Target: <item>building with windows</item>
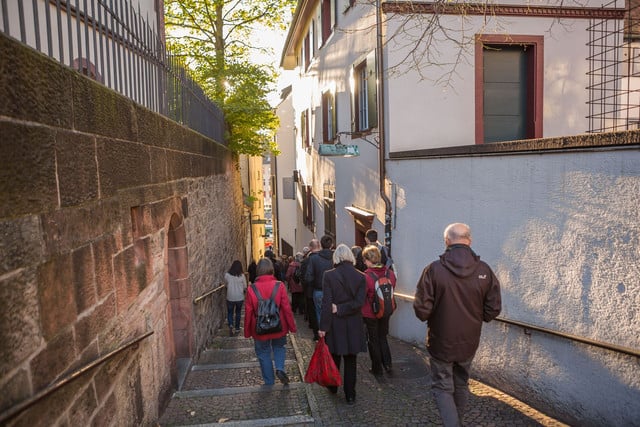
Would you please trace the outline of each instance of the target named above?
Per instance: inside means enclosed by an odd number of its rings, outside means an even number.
[[[474,232],[474,248],[496,271],[503,285],[503,320],[487,325],[475,364],[477,376],[572,423],[630,424],[640,411],[629,399],[640,392],[630,379],[635,358],[590,348],[576,350],[570,341],[557,347],[553,337],[532,337],[510,320],[595,341],[638,349],[640,341],[633,325],[639,320],[633,307],[640,303],[640,293],[633,291],[640,237],[638,210],[640,203],[640,148],[637,127],[639,112],[635,7],[634,3],[566,2],[551,0],[533,3],[514,0],[503,2],[357,2],[350,0],[299,0],[282,54],[281,67],[299,72],[290,93],[291,119],[280,118],[295,129],[288,142],[279,140],[280,149],[290,149],[296,164],[291,170],[278,169],[278,180],[290,177],[295,181],[297,222],[279,225],[280,229],[295,225],[296,247],[303,247],[311,237],[332,234],[337,243],[364,245],[364,232],[373,226],[391,250],[399,277],[399,309],[390,322],[391,334],[409,341],[424,342],[425,326],[414,317],[411,303],[416,284],[425,265],[443,251],[442,231],[451,222],[467,222]],[[559,366],[573,381],[561,383],[553,371]],[[617,259],[615,273],[610,270],[610,257]],[[585,379],[585,368],[599,374]],[[598,397],[585,391],[598,389]]]

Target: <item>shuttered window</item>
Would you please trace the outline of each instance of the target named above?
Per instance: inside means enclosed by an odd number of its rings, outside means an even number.
[[[377,126],[377,81],[375,57],[375,51],[372,51],[365,60],[354,65],[351,78],[352,88],[352,132],[361,132],[369,130]]]
[[[487,143],[537,138],[542,137],[542,84],[543,38],[538,36],[491,36],[478,36],[476,47],[476,143]]]

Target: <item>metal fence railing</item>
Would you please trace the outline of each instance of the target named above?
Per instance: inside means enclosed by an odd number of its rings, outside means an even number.
[[[224,143],[224,116],[219,107],[208,98],[200,86],[191,78],[187,69],[166,47],[164,40],[163,11],[155,12],[155,0],[0,0],[0,31],[8,35],[118,92],[138,103],[219,142]]]

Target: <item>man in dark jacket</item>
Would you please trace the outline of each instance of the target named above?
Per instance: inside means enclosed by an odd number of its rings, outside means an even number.
[[[427,348],[429,352],[432,375],[432,391],[445,427],[460,426],[464,408],[468,397],[469,370],[479,344],[482,322],[489,322],[501,312],[501,298],[499,282],[490,267],[477,256],[471,248],[471,233],[467,224],[455,223],[446,227],[444,234],[446,249],[438,261],[434,261],[425,268],[418,282],[413,306],[416,316],[422,321],[428,321]]]
[[[309,328],[313,330],[314,340],[318,340],[318,318],[315,311],[315,307],[313,301],[313,284],[306,281],[306,273],[311,257],[317,255],[317,253],[320,249],[320,242],[316,239],[312,239],[309,243],[309,245],[300,266],[301,273],[300,276],[302,286],[305,300],[305,313],[309,324]]]
[[[321,250],[309,258],[309,262],[305,272],[305,281],[313,287],[313,300],[316,312],[316,319],[319,325],[321,312],[322,298],[322,282],[324,272],[333,268],[333,252],[331,249],[333,245],[333,239],[330,235],[325,235],[320,239]]]

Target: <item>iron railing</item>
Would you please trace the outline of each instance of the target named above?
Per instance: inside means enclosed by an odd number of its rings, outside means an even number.
[[[618,7],[624,9],[624,19],[591,19],[587,30],[589,38],[588,45],[588,83],[587,90],[589,95],[588,106],[588,115],[589,127],[587,131],[591,133],[640,129],[640,0],[614,0],[604,7]]]
[[[163,11],[154,11],[156,1],[138,0],[0,0],[0,31],[8,35],[118,92],[138,103],[218,142],[224,143],[224,117],[219,107],[208,98],[202,88],[191,78],[187,69],[179,58],[167,49],[164,40]]]
[[[194,298],[193,303],[193,304],[197,304],[198,303],[210,295],[225,288],[226,286],[225,284],[221,283],[219,286],[202,294],[201,296]]]
[[[104,363],[120,353],[132,347],[136,347],[139,342],[152,335],[154,331],[149,331],[122,344],[116,349],[101,356],[92,362],[57,380],[25,400],[12,407],[0,414],[0,424],[16,416],[59,389],[82,375],[88,371]],[[7,0],[0,0],[3,2]]]
[[[524,332],[528,334],[532,330],[544,333],[550,335],[560,337],[585,344],[637,357],[640,357],[640,350],[632,348],[617,345],[605,342],[594,340],[587,338],[534,325],[497,316],[496,321],[516,326],[523,328]],[[402,300],[412,302],[416,299],[414,296],[400,293],[394,293],[395,296]]]

